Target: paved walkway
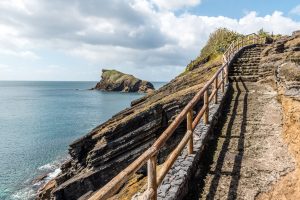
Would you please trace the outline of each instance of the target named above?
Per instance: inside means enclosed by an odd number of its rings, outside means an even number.
[[[185,199],[199,199],[254,199],[259,193],[267,190],[272,182],[276,181],[281,176],[291,171],[294,167],[294,162],[288,152],[287,147],[284,143],[281,136],[282,126],[281,106],[276,99],[277,93],[269,86],[257,83],[251,83],[233,82],[232,87],[229,92],[229,100],[223,112],[224,118],[218,125],[215,131],[215,135],[209,143],[203,157],[200,161],[201,165],[193,181],[193,185]]]

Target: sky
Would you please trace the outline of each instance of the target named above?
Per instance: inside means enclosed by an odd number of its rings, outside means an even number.
[[[169,81],[184,70],[185,66],[198,55],[208,38],[210,33],[220,27],[224,27],[245,34],[256,32],[262,28],[270,33],[279,34],[290,34],[294,31],[300,29],[300,2],[295,0],[50,0],[0,0],[0,80],[31,80],[54,81],[99,81],[102,69],[116,69],[126,73],[132,74],[142,79],[152,81]]]

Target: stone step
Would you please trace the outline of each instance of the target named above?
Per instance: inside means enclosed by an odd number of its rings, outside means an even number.
[[[259,69],[255,68],[253,69],[232,69],[228,71],[232,73],[236,72],[241,73],[239,72],[252,73],[256,73],[260,71]]]
[[[259,60],[262,58],[259,56],[245,57],[242,56],[237,59],[235,60],[239,61],[240,59],[240,61],[251,60]]]
[[[232,69],[234,70],[230,70],[229,73],[258,73],[259,71],[259,69],[250,69],[246,70],[240,69]]]
[[[254,82],[258,81],[259,77],[258,75],[254,75],[250,76],[229,76],[229,80],[232,81],[237,81],[237,82],[241,81],[250,82]]]
[[[243,65],[252,64],[259,64],[260,62],[260,60],[246,60],[244,61],[237,61],[232,64],[235,65],[240,65],[245,64]]]
[[[236,72],[234,73],[229,73],[229,76],[234,76],[232,77],[239,76],[258,76],[260,75],[256,72],[257,73],[252,73],[242,72],[240,73]]]
[[[248,63],[250,64],[238,64],[234,65],[231,67],[229,68],[232,69],[239,68],[248,69],[257,68],[261,68],[259,64],[254,64]]]
[[[252,50],[253,49],[249,50],[246,50],[242,52],[245,53],[255,53],[260,52],[258,53],[262,52],[262,49],[258,49]]]
[[[245,53],[245,52],[241,54],[241,57],[259,57],[261,53],[262,52],[250,53]]]
[[[236,63],[232,65],[232,68],[250,68],[255,67],[253,68],[258,67],[260,66],[259,63]]]
[[[242,57],[240,58],[235,60],[233,63],[247,63],[251,62],[256,63],[258,63],[262,60],[259,58],[252,58],[246,57]]]
[[[240,58],[236,60],[235,59],[235,63],[239,63],[250,62],[258,62],[262,59],[252,58]]]
[[[257,48],[253,49],[247,49],[242,52],[260,52],[265,48]]]
[[[238,74],[251,75],[256,75],[261,73],[257,71],[230,71],[229,74],[230,75]]]
[[[264,48],[255,48],[251,49],[247,49],[242,52],[262,52]]]

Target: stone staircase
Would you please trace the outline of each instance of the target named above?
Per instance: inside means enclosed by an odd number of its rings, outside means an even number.
[[[254,82],[258,81],[260,77],[260,71],[259,67],[261,58],[261,53],[265,46],[261,45],[256,45],[247,48],[243,50],[242,51],[234,60],[230,68],[229,69],[229,80],[233,81],[237,81]]]

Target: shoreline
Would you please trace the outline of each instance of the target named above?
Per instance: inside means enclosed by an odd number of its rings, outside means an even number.
[[[53,161],[41,166],[37,168],[38,174],[32,178],[25,181],[24,183],[24,187],[21,188],[15,191],[11,194],[10,198],[15,199],[24,199],[31,200],[36,199],[36,198],[39,193],[39,191],[46,187],[51,181],[52,180],[58,176],[61,171],[61,165],[70,158],[68,154],[67,155],[61,158],[59,158]]]

